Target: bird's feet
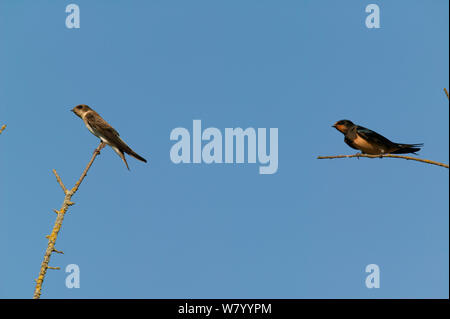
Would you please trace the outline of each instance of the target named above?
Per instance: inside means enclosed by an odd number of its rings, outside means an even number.
[[[360,157],[360,156],[364,154],[360,152],[357,153],[353,156],[357,157],[358,161]]]
[[[106,145],[102,140],[100,144],[94,151],[93,154],[101,155],[100,154],[100,152]]]

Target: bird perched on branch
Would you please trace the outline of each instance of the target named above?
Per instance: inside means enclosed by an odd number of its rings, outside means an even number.
[[[146,163],[148,161],[136,153],[119,137],[119,133],[110,125],[96,112],[87,105],[78,105],[71,110],[83,120],[86,126],[90,132],[96,136],[101,139],[101,141],[111,146],[114,151],[119,155],[124,162],[129,171],[129,167],[125,158],[124,153],[126,153],[135,158]]]
[[[355,124],[348,120],[340,120],[332,126],[342,133],[343,133],[345,137],[344,142],[354,149],[360,150],[364,154],[378,155],[387,154],[399,154],[414,153],[420,150],[423,144],[405,144],[393,142],[381,135],[369,129]]]

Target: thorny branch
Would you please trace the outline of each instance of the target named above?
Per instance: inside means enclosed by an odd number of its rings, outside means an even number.
[[[358,158],[362,157],[373,158],[398,158],[417,161],[429,164],[444,167],[448,169],[449,165],[442,163],[425,159],[423,159],[407,156],[396,155],[390,154],[376,155],[372,155],[357,153],[359,154],[349,155],[325,156],[320,156],[316,158],[319,159],[325,159],[346,158],[351,158],[355,157]]]
[[[50,257],[53,252],[58,253],[63,253],[63,252],[55,249],[55,243],[63,221],[65,214],[70,206],[74,205],[75,203],[71,201],[72,196],[76,193],[80,185],[86,176],[97,155],[99,155],[101,150],[105,145],[102,141],[94,152],[91,159],[77,182],[73,188],[69,190],[66,188],[56,170],[52,170],[65,195],[64,200],[60,209],[54,211],[57,215],[53,229],[50,235],[46,236],[48,239],[48,244],[40,270],[38,278],[36,280],[36,285],[33,297],[33,299],[39,299],[41,294],[42,285],[47,271],[47,269],[59,269],[59,267],[53,267],[49,266]]]

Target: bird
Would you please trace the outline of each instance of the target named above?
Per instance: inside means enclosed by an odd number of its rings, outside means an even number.
[[[74,108],[70,110],[83,120],[86,126],[90,132],[99,138],[103,142],[110,146],[120,157],[124,162],[128,170],[130,170],[127,162],[125,158],[124,153],[126,153],[135,158],[146,163],[148,161],[142,157],[135,152],[119,137],[119,133],[109,124],[95,111],[87,105],[81,104],[74,107]]]
[[[345,137],[344,142],[354,149],[360,150],[362,154],[376,155],[391,154],[404,154],[411,153],[415,154],[423,147],[423,143],[415,144],[394,143],[385,137],[369,129],[355,124],[349,120],[341,120],[332,125],[332,126],[342,133]]]

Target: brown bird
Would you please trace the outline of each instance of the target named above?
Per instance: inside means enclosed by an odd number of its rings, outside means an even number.
[[[101,141],[111,146],[114,151],[119,155],[124,162],[129,171],[129,167],[125,158],[124,153],[126,153],[135,158],[146,163],[148,161],[136,153],[119,137],[119,133],[110,125],[96,112],[88,106],[81,104],[73,108],[72,111],[83,120],[86,126],[90,132],[96,136],[101,139]]]
[[[414,153],[420,150],[423,144],[405,144],[393,142],[381,135],[369,129],[355,124],[348,120],[342,120],[337,122],[332,126],[345,135],[344,141],[351,147],[361,151],[362,153],[374,155],[389,154],[399,154]]]

